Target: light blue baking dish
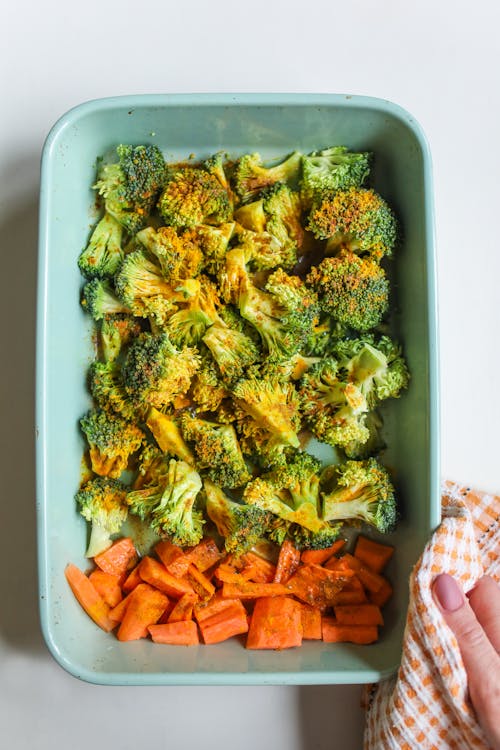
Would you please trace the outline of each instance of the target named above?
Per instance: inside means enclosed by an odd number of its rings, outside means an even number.
[[[282,684],[363,683],[377,681],[395,671],[399,664],[407,604],[408,576],[440,515],[439,474],[437,335],[433,198],[429,149],[419,126],[408,112],[385,100],[343,95],[130,95],[87,102],[69,111],[53,127],[44,145],[41,173],[37,353],[37,493],[40,619],[47,646],[60,665],[77,677],[95,683],[117,685]],[[398,211],[404,230],[404,243],[394,263],[394,331],[403,341],[413,378],[408,394],[385,409],[385,433],[390,447],[383,460],[394,469],[403,517],[390,541],[396,545],[396,556],[388,571],[396,592],[388,608],[380,642],[367,646],[307,642],[299,649],[276,652],[249,652],[236,640],[215,646],[169,647],[145,641],[123,644],[97,628],[76,603],[64,578],[64,566],[70,561],[85,569],[86,522],[77,514],[73,497],[79,483],[83,445],[77,422],[89,405],[84,376],[93,354],[89,324],[79,305],[80,276],[76,261],[95,220],[93,185],[96,157],[110,152],[117,143],[156,142],[169,160],[202,157],[223,148],[233,155],[254,150],[271,159],[296,149],[306,152],[336,144],[375,152],[374,185]]]

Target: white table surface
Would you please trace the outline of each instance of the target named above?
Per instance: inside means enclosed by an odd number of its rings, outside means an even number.
[[[3,491],[0,507],[0,745],[7,750],[85,749],[158,747],[318,750],[333,748],[360,750],[362,733],[359,686],[235,688],[105,688],[84,684],[66,674],[50,657],[40,636],[37,615],[34,502],[33,418],[34,311],[39,153],[49,128],[62,113],[81,101],[116,94],[211,91],[329,92],[366,94],[390,99],[406,107],[421,122],[430,142],[434,162],[440,307],[442,475],[494,491],[500,491],[498,447],[500,348],[498,339],[500,256],[497,222],[500,215],[500,57],[497,43],[500,7],[495,0],[402,1],[336,0],[230,2],[93,0],[78,4],[54,0],[19,2],[2,5],[0,165],[1,304],[4,346],[0,365],[2,416],[0,455]]]

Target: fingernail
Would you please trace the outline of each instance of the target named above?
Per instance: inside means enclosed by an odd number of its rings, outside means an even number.
[[[454,611],[460,608],[464,602],[464,598],[461,589],[453,577],[447,574],[442,574],[437,576],[433,585],[433,591],[435,596],[442,608],[446,611]]]

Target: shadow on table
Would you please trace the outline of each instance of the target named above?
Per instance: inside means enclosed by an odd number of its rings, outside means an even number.
[[[0,313],[2,324],[2,353],[0,371],[0,382],[2,426],[0,432],[0,473],[2,486],[0,508],[0,590],[3,594],[0,609],[0,638],[14,649],[32,652],[42,652],[44,647],[39,624],[37,586],[36,543],[34,431],[35,353],[35,311],[37,264],[38,184],[38,154],[20,163],[15,163],[2,174],[2,179],[8,186],[10,178],[19,186],[20,181],[29,185],[29,190],[17,191],[15,199],[0,220],[1,289],[0,298]]]
[[[298,724],[301,737],[299,746],[304,750],[331,750],[336,747],[345,750],[361,750],[363,745],[364,713],[360,706],[362,686],[356,685],[339,685],[335,686],[301,686],[298,690],[298,703],[297,710]]]

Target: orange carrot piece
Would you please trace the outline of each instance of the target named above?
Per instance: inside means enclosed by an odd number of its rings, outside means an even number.
[[[378,641],[378,628],[374,625],[353,625],[349,626],[343,625],[339,625],[333,617],[322,617],[322,640],[327,643],[332,643],[347,642],[357,644],[369,644]]]
[[[209,617],[204,619],[199,624],[203,640],[205,644],[212,644],[221,642],[231,637],[248,632],[248,626],[247,613],[240,601],[232,602],[226,607],[220,610]]]
[[[302,642],[302,632],[301,605],[296,601],[287,596],[263,597],[257,600],[252,616],[246,644],[247,649],[282,649],[299,646]]]
[[[186,580],[196,594],[203,600],[208,600],[215,594],[215,586],[210,581],[194,564],[190,564],[184,580]]]
[[[379,607],[383,607],[387,603],[391,597],[393,593],[393,589],[390,583],[384,578],[384,582],[380,589],[376,592],[369,592],[368,597],[369,601]]]
[[[166,540],[162,540],[155,545],[154,551],[162,563],[166,568],[176,560],[184,555],[182,549],[178,546]]]
[[[285,584],[295,572],[299,566],[301,558],[301,553],[289,540],[285,540],[280,548],[276,569],[273,582]]]
[[[312,563],[321,565],[342,549],[346,542],[343,538],[334,542],[330,547],[319,550],[306,550],[301,553],[301,561],[304,563]]]
[[[156,623],[163,613],[169,603],[168,598],[158,590],[146,584],[144,587],[136,587],[130,595],[130,600],[117,633],[117,636],[120,641],[127,641],[136,640],[147,636],[149,626]]]
[[[362,605],[368,603],[368,599],[363,588],[351,590],[346,588],[335,595],[333,605]]]
[[[233,567],[225,563],[220,563],[217,567],[214,573],[215,578],[222,583],[227,582],[231,582],[236,583],[241,581],[241,574],[237,572]]]
[[[137,553],[131,538],[125,537],[116,541],[106,550],[93,558],[96,565],[105,572],[120,576],[133,567],[137,559]]]
[[[359,559],[348,553],[345,553],[341,558],[356,574],[365,588],[374,593],[378,592],[383,586],[385,581],[384,577],[363,565]]]
[[[286,587],[278,583],[258,583],[247,581],[244,578],[242,583],[224,583],[222,589],[222,596],[226,598],[239,599],[255,599],[263,597],[285,596],[290,593]]]
[[[139,562],[131,571],[128,575],[124,581],[122,585],[122,591],[127,594],[131,592],[136,586],[143,582],[140,573],[140,568],[141,562]]]
[[[363,535],[359,535],[357,539],[354,551],[354,556],[360,560],[364,565],[376,573],[381,573],[384,569],[394,553],[394,547],[374,541]]]
[[[193,620],[180,621],[162,624],[154,624],[149,626],[148,630],[153,641],[160,644],[181,645],[190,646],[199,644],[198,628]]]
[[[168,572],[174,576],[179,577],[185,576],[188,570],[190,564],[194,564],[202,572],[208,569],[224,556],[220,553],[213,539],[208,538],[203,540],[197,545],[174,560],[167,567]]]
[[[257,583],[272,583],[274,580],[276,570],[276,566],[268,560],[253,552],[249,552],[243,555],[244,566],[242,573],[247,579]]]
[[[193,610],[194,604],[198,601],[198,596],[195,594],[184,594],[175,604],[173,608],[169,613],[167,622],[178,622],[192,619]]]
[[[110,608],[97,591],[94,585],[84,573],[76,566],[70,563],[65,567],[65,576],[70,587],[75,597],[84,610],[99,627],[108,632],[114,628],[116,623],[108,617]]]
[[[301,618],[303,634],[303,639],[321,640],[322,635],[321,624],[321,611],[304,603],[301,603]]]
[[[89,579],[92,583],[103,600],[112,608],[116,606],[122,599],[122,593],[119,582],[119,578],[116,576],[105,572],[97,568],[89,575]]]
[[[303,602],[320,609],[324,609],[333,604],[336,594],[342,589],[349,577],[353,575],[353,571],[337,571],[327,570],[321,566],[315,565],[301,565],[297,571],[286,584],[286,588],[295,596]]]
[[[165,594],[174,598],[179,598],[184,594],[189,593],[193,593],[193,589],[186,580],[177,578],[172,575],[166,570],[164,566],[153,558],[146,556],[141,560],[140,573],[141,577],[145,582],[158,589]]]
[[[383,625],[384,621],[380,610],[375,604],[346,605],[339,605],[334,607],[334,614],[339,625]]]
[[[109,613],[109,617],[116,623],[122,622],[124,616],[127,608],[130,603],[132,596],[136,590],[143,589],[149,585],[142,581],[128,594],[118,603],[118,605],[111,609]]]

